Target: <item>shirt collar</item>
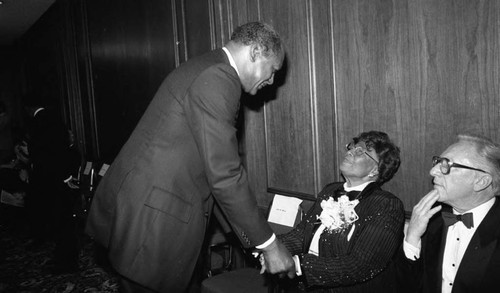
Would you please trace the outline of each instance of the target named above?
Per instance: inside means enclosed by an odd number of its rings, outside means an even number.
[[[494,204],[497,197],[493,197],[493,198],[486,202],[468,211],[467,212],[467,213],[471,212],[473,214],[473,218],[474,226],[478,228],[479,225],[485,217],[488,212]],[[453,208],[453,213],[456,214],[460,214],[454,209]]]
[[[42,110],[46,109],[42,107],[39,108],[34,112],[33,116],[37,116],[35,115]]]
[[[240,76],[239,72],[236,66],[236,64],[231,54],[227,48],[225,47],[222,48],[222,49],[226,54],[229,60],[230,64],[236,71],[238,75],[239,76]]]
[[[347,182],[345,182],[343,186],[345,191],[347,192],[352,191],[360,191],[364,190],[365,187],[369,184],[373,182],[374,181],[370,181],[356,186],[349,187],[347,186]]]

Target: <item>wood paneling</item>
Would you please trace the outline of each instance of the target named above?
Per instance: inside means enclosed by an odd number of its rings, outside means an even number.
[[[499,44],[499,3],[495,1],[409,1],[334,1],[334,28],[336,85],[337,119],[340,141],[345,141],[358,132],[371,129],[377,129],[387,132],[401,148],[403,161],[400,171],[386,187],[402,198],[408,211],[431,187],[429,172],[431,155],[440,154],[453,141],[456,134],[466,130],[487,135],[495,139],[499,138],[498,128],[494,126],[499,120],[498,60]]]
[[[268,188],[314,197],[326,183],[341,180],[338,168],[345,143],[360,132],[374,129],[387,132],[402,150],[402,163],[399,173],[384,187],[403,199],[407,211],[431,188],[429,172],[431,155],[439,154],[452,142],[457,132],[472,131],[499,140],[500,104],[500,1],[490,0],[237,0],[101,1],[85,1],[87,19],[76,22],[62,34],[55,33],[61,26],[56,17],[44,24],[44,19],[27,37],[24,48],[34,45],[24,59],[26,79],[32,81],[28,88],[61,95],[65,81],[71,88],[72,95],[82,97],[82,107],[85,113],[85,97],[89,97],[89,112],[95,106],[95,130],[85,124],[84,128],[98,138],[99,157],[105,161],[113,158],[126,140],[163,79],[168,73],[186,59],[224,45],[235,27],[248,21],[261,20],[274,26],[283,38],[287,53],[284,67],[275,78],[275,86],[264,89],[256,96],[243,96],[242,154],[260,205],[266,207],[272,198],[268,192]],[[71,46],[71,38],[79,49],[63,51],[73,63],[59,66],[60,45]],[[85,40],[69,35],[85,33],[84,22],[88,23],[90,51],[85,54]],[[71,75],[80,74],[79,78],[64,76],[60,72]],[[71,16],[63,19],[70,23]]]
[[[283,70],[278,73],[275,82],[278,87],[276,99],[270,93],[271,100],[265,106],[265,125],[268,183],[269,187],[306,193],[314,191],[317,166],[315,158],[315,135],[313,121],[314,117],[311,90],[310,45],[311,37],[308,31],[309,12],[303,0],[299,6],[295,1],[263,1],[261,8],[262,20],[274,26],[285,42],[287,54]],[[272,92],[272,88],[265,92]],[[275,16],[279,13],[280,17]]]
[[[263,207],[272,199],[267,190],[280,190],[301,196],[313,198],[325,184],[334,180],[336,169],[332,167],[335,153],[334,142],[335,138],[333,120],[333,99],[334,83],[331,13],[331,3],[327,1],[258,1],[252,3],[260,8],[256,14],[261,20],[270,24],[280,33],[286,48],[286,58],[284,66],[275,79],[275,86],[264,89],[254,98],[265,102],[262,108],[247,109],[245,122],[246,156],[250,180],[256,188],[259,202]]]
[[[260,95],[269,100],[261,110],[246,110],[245,147],[250,179],[256,183],[260,203],[269,202],[269,195],[265,194],[264,187],[308,194],[313,198],[322,186],[331,181],[341,180],[337,167],[343,155],[345,143],[362,131],[379,130],[388,133],[402,151],[402,164],[398,174],[384,187],[401,197],[408,211],[432,187],[429,173],[431,155],[439,154],[454,141],[456,134],[466,131],[484,134],[498,141],[500,134],[497,127],[499,120],[499,76],[500,4],[496,1],[379,0],[277,1],[248,1],[250,15],[273,25],[283,37],[287,48],[286,72],[275,93],[266,91]]]
[[[97,130],[100,143],[100,155],[102,160],[111,161],[124,143],[137,123],[163,79],[176,66],[174,49],[177,44],[174,35],[172,19],[172,6],[170,1],[87,1],[92,60],[97,126]]]

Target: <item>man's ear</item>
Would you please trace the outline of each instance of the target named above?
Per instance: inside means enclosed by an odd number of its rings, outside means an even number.
[[[260,57],[262,54],[262,49],[260,45],[256,44],[252,44],[251,46],[250,44],[250,58],[251,62],[255,62],[259,56]]]
[[[474,184],[474,191],[478,192],[483,190],[490,186],[492,183],[492,176],[489,174],[482,174],[480,177],[475,179]]]

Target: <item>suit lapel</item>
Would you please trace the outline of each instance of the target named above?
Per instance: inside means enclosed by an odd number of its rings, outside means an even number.
[[[444,245],[446,241],[447,229],[445,229],[443,221],[439,213],[436,217],[437,217],[428,228],[427,235],[425,258],[426,262],[425,267],[428,283],[427,285],[429,292],[441,292],[442,278],[442,265],[444,253]]]
[[[456,275],[454,288],[466,288],[470,291],[475,291],[481,289],[477,286],[481,284],[487,271],[488,266],[491,261],[492,256],[495,251],[500,233],[500,227],[498,223],[500,223],[500,201],[496,199],[496,201],[479,226],[473,236],[465,252]]]
[[[304,228],[303,253],[308,253],[311,241],[317,228],[321,225],[317,217],[321,214],[322,210],[320,203],[323,200],[327,200],[330,196],[334,196],[334,192],[339,188],[342,188],[342,183],[338,183],[327,186],[318,196],[319,201],[316,201],[310,213],[310,217],[308,223]]]

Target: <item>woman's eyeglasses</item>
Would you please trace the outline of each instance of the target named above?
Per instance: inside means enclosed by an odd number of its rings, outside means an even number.
[[[347,144],[346,145],[346,150],[350,152],[355,156],[360,156],[364,154],[367,155],[367,156],[378,164],[380,163],[367,152],[366,146],[364,142],[360,142],[356,145],[353,141]]]
[[[433,167],[439,164],[440,170],[443,175],[445,175],[449,174],[452,167],[459,168],[468,169],[478,171],[485,173],[489,173],[483,170],[463,165],[456,163],[450,163],[449,159],[436,156],[433,156],[432,161],[432,163]]]

